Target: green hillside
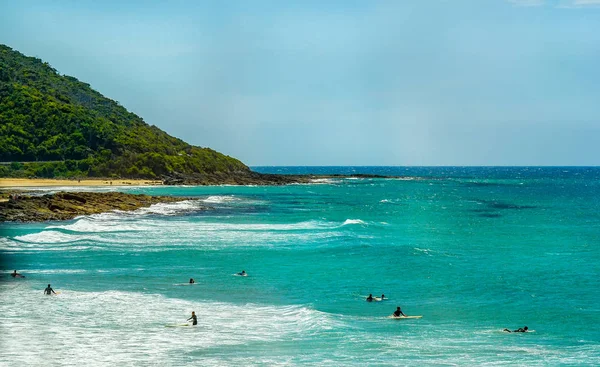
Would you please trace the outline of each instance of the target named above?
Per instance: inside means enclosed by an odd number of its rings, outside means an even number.
[[[238,160],[209,149],[192,146],[144,122],[142,118],[128,111],[117,102],[103,96],[88,85],[70,76],[61,75],[47,63],[33,57],[28,57],[4,45],[0,45],[0,162],[14,162],[0,165],[0,177],[101,177],[158,178],[168,174],[228,176],[237,173],[249,173],[248,167]]]

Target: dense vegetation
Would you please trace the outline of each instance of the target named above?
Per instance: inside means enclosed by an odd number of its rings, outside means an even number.
[[[89,85],[69,76],[61,75],[47,63],[32,57],[27,57],[5,45],[0,45],[0,161],[13,163],[0,165],[0,176],[27,177],[107,177],[158,178],[169,173],[219,175],[250,172],[248,168],[240,161],[207,148],[194,147],[146,123],[138,116],[92,89]]]

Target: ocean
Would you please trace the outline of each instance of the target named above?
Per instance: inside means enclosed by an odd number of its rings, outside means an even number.
[[[399,176],[394,178],[345,178],[317,179],[314,183],[283,186],[184,186],[71,188],[94,191],[120,190],[131,193],[184,196],[190,199],[175,204],[161,204],[131,212],[114,212],[81,217],[65,222],[0,224],[1,281],[0,286],[0,366],[51,365],[93,366],[114,365],[284,366],[523,365],[600,365],[600,167],[253,167],[256,171],[272,173],[373,174]],[[398,305],[406,315],[422,315],[422,319],[389,319]],[[194,310],[198,317],[198,326],[182,326]],[[504,328],[515,329],[527,325],[532,333],[505,333]],[[380,302],[365,302],[367,294],[390,298]],[[59,295],[46,297],[42,292],[49,283]],[[16,269],[27,278],[15,279],[8,274]],[[69,188],[44,188],[37,193],[52,192]],[[245,269],[247,278],[235,275]]]

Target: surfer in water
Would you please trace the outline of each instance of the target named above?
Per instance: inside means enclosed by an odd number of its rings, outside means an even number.
[[[386,299],[384,294],[381,295],[381,300],[382,300]]]
[[[56,294],[56,292],[52,289],[50,284],[48,284],[48,287],[44,290],[44,294],[48,295],[52,295],[50,294],[52,293]]]
[[[192,320],[193,320],[192,323],[193,325],[197,325],[197,317],[194,311],[192,311],[192,315],[191,317],[187,319],[187,321]]]
[[[11,275],[14,278],[23,278],[26,276],[24,276],[19,273],[17,273],[17,270],[14,270],[13,274],[12,272]]]
[[[516,330],[511,331],[511,330],[505,328],[503,331],[511,333],[509,332],[528,332],[528,327],[526,326],[522,327],[524,328],[519,328]]]
[[[240,276],[247,276],[247,272],[246,274],[245,270],[243,270],[239,273],[237,274]]]
[[[406,316],[402,311],[399,305],[396,310],[395,312],[394,310],[393,316],[396,317],[405,316],[406,318]]]
[[[369,294],[369,295],[366,299],[367,302],[372,302],[374,299],[372,295],[373,294]]]
[[[189,282],[190,284],[194,284],[195,282],[196,281],[192,278],[190,278]]]

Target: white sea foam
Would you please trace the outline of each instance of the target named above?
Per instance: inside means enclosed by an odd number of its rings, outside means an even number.
[[[46,228],[50,229],[63,230],[71,232],[88,233],[115,232],[132,231],[143,231],[149,229],[148,224],[142,221],[130,221],[121,219],[116,215],[111,216],[107,213],[101,215],[105,218],[93,217],[80,217],[73,223],[62,225],[50,226]],[[67,232],[62,234],[65,236],[74,235]]]
[[[131,212],[116,211],[77,217],[74,223],[62,225],[53,225],[46,227],[49,229],[59,229],[77,232],[83,232],[87,233],[102,232],[137,231],[146,231],[157,226],[158,222],[153,220],[144,220],[144,216],[157,214],[167,216],[172,216],[188,212],[193,212],[199,210],[203,207],[198,200],[187,200],[185,201],[170,203],[159,203],[146,208],[141,208]]]
[[[365,225],[367,224],[363,221],[359,219],[348,219],[341,225],[352,225],[357,224],[361,225]]]
[[[217,195],[215,196],[210,196],[204,199],[202,199],[203,202],[208,203],[214,203],[212,204],[218,203],[222,203],[238,201],[241,199],[234,196],[225,196]]]
[[[418,251],[419,252],[423,253],[427,255],[432,255],[429,253],[433,251],[429,249],[425,249],[415,247],[414,250]]]
[[[160,203],[152,205],[146,208],[140,208],[133,213],[143,215],[148,214],[175,215],[187,212],[199,211],[203,207],[198,200],[186,200],[178,202],[170,203]]]
[[[25,268],[23,269],[19,269],[19,273],[22,273],[23,275],[36,274],[78,274],[87,273],[88,271],[84,269],[29,269]],[[12,269],[11,271],[6,271],[7,274],[12,273]]]
[[[421,179],[418,177],[395,177],[393,178],[386,178],[386,180],[406,181],[411,181]]]
[[[343,323],[330,315],[301,306],[264,306],[251,304],[237,305],[226,303],[190,301],[163,297],[159,295],[114,291],[98,292],[78,292],[65,289],[56,289],[60,294],[56,296],[41,296],[38,289],[27,289],[22,286],[2,287],[0,294],[0,321],[3,326],[3,347],[0,351],[0,360],[9,365],[52,365],[53,361],[61,365],[77,366],[116,365],[180,365],[194,361],[206,365],[218,365],[219,359],[202,357],[214,348],[222,348],[227,346],[250,347],[259,343],[273,343],[285,340],[297,340],[318,335],[334,328],[343,328]],[[190,315],[193,310],[198,316],[198,326],[181,328],[164,327],[170,324],[182,324]],[[9,300],[19,299],[19,307],[13,307]]]
[[[37,250],[44,251],[90,249],[140,251],[160,251],[178,248],[190,248],[214,250],[230,247],[281,247],[305,245],[341,235],[338,231],[340,226],[334,222],[315,220],[293,223],[231,223],[206,220],[199,221],[182,218],[165,221],[158,218],[126,218],[117,213],[106,213],[93,216],[81,217],[74,222],[69,224],[48,226],[46,230],[0,241],[0,249],[7,251],[28,251]]]
[[[310,182],[314,184],[332,184],[338,181],[328,178],[318,178],[316,179],[311,179]]]
[[[397,199],[383,199],[378,202],[382,203],[393,204],[397,204],[401,203],[401,199],[395,198]]]
[[[97,241],[101,242],[102,238],[99,236],[84,234],[77,234],[77,235],[56,231],[48,230],[50,231],[44,231],[39,233],[29,234],[21,236],[16,236],[14,239],[24,244],[30,243],[31,244],[41,244],[45,243],[58,244],[62,244],[71,243],[79,241]]]

